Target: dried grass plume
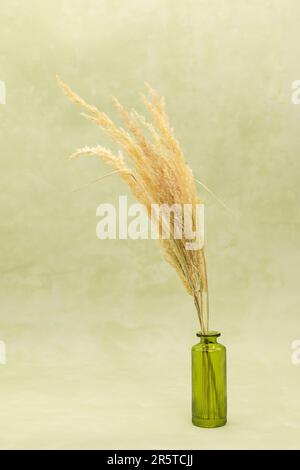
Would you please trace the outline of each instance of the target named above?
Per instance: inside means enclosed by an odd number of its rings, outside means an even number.
[[[144,117],[134,110],[128,112],[115,97],[113,102],[124,123],[124,127],[119,127],[103,112],[99,110],[94,106],[87,103],[57,76],[57,81],[67,96],[84,110],[83,116],[97,125],[120,147],[119,155],[115,155],[109,150],[101,146],[91,147],[84,147],[76,151],[70,158],[76,158],[83,155],[96,156],[113,169],[112,173],[118,173],[128,186],[135,197],[139,202],[146,206],[150,218],[151,216],[151,204],[167,204],[171,206],[175,204],[191,204],[193,221],[196,221],[196,205],[200,203],[196,189],[192,171],[187,164],[179,143],[175,137],[166,112],[164,98],[159,96],[147,83],[148,97],[140,95],[152,121],[147,121]],[[163,256],[176,270],[187,292],[193,297],[199,319],[201,331],[205,333],[208,329],[208,293],[207,276],[204,249],[194,250],[186,250],[186,238],[178,239],[174,238],[171,231],[171,239],[159,239]],[[129,162],[125,161],[121,149],[125,154]]]

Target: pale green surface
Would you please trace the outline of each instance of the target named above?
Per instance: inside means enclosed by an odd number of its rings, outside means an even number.
[[[7,83],[7,104],[0,106],[1,243],[0,338],[7,343],[8,364],[0,367],[0,448],[300,448],[300,366],[291,365],[291,342],[300,337],[299,306],[299,150],[300,106],[291,105],[291,82],[300,78],[299,45],[300,4],[298,0],[99,0],[33,1],[1,0],[0,24],[0,79]],[[190,420],[190,348],[197,340],[194,335],[198,327],[192,301],[182,288],[171,268],[162,261],[154,241],[100,241],[95,237],[96,207],[101,202],[115,202],[119,194],[127,194],[127,188],[115,177],[76,193],[71,191],[108,171],[102,164],[91,159],[72,163],[65,158],[78,146],[108,142],[93,125],[83,120],[57,87],[53,76],[57,73],[88,100],[115,116],[109,97],[114,93],[127,106],[138,106],[138,94],[145,79],[165,95],[173,124],[196,176],[213,189],[239,215],[235,219],[201,189],[200,193],[206,205],[206,233],[211,305],[212,328],[222,331],[221,341],[228,349],[228,424],[223,428],[208,430],[192,427]]]

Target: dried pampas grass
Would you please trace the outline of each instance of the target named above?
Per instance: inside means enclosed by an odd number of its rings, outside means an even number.
[[[134,110],[128,113],[115,97],[113,102],[124,123],[124,128],[118,126],[103,112],[86,102],[71,90],[69,86],[64,83],[57,77],[58,82],[65,93],[71,100],[81,106],[85,111],[82,115],[97,125],[117,143],[130,159],[131,165],[126,164],[121,151],[116,156],[109,150],[101,146],[91,147],[84,147],[76,151],[70,158],[76,158],[83,155],[96,156],[113,168],[111,173],[118,173],[122,179],[126,182],[136,199],[146,207],[150,218],[152,204],[166,204],[170,206],[174,204],[190,204],[192,208],[192,221],[196,221],[196,205],[200,203],[197,193],[191,168],[187,165],[179,143],[175,138],[166,113],[164,98],[160,97],[150,86],[146,85],[149,97],[142,95],[142,100],[153,122],[148,122],[144,117]],[[170,239],[164,239],[160,236],[159,240],[164,258],[175,268],[187,292],[193,297],[200,323],[202,333],[208,332],[208,293],[207,276],[204,249],[192,250],[186,249],[186,238],[178,239],[172,236],[172,229]]]

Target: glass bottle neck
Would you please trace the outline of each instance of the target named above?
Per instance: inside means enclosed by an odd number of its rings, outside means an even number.
[[[217,336],[202,336],[200,340],[200,343],[217,343]]]
[[[205,334],[200,332],[196,334],[199,338],[200,336],[200,343],[207,343],[205,344],[212,343],[217,343],[217,340],[220,335],[220,333],[216,331],[210,331],[206,333]]]

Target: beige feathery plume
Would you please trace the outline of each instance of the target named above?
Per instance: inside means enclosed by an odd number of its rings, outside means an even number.
[[[71,155],[72,159],[84,155],[96,156],[113,168],[112,174],[117,172],[127,184],[137,200],[146,206],[150,218],[152,214],[151,210],[152,204],[162,205],[185,204],[190,204],[192,208],[192,221],[196,222],[196,206],[199,202],[192,171],[187,164],[179,143],[175,137],[166,112],[164,98],[160,97],[147,83],[146,85],[150,99],[142,94],[142,100],[152,119],[152,124],[134,110],[127,112],[117,99],[113,97],[113,102],[124,123],[125,129],[116,125],[106,114],[86,102],[71,90],[58,76],[57,81],[68,97],[85,110],[83,116],[97,124],[124,151],[131,161],[131,166],[127,165],[121,153],[117,156],[102,146],[81,148]],[[175,268],[187,292],[193,296],[202,332],[206,333],[208,329],[208,293],[207,276],[204,249],[190,250],[186,248],[187,240],[183,235],[182,239],[177,239],[171,229],[170,239],[163,239],[162,235],[159,240],[164,258]],[[177,222],[174,215],[173,224],[173,231]],[[161,235],[162,220],[158,221]]]

